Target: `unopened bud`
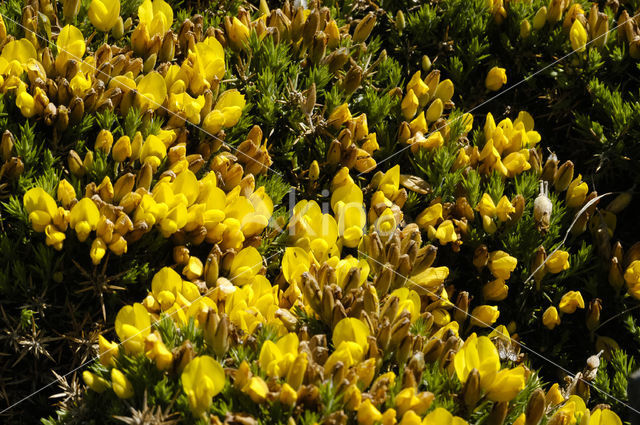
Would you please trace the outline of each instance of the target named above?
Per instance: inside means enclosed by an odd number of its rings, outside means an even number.
[[[477,369],[473,368],[470,372],[464,385],[462,391],[464,402],[468,409],[472,412],[482,395],[482,391],[480,385],[480,375]]]
[[[556,192],[562,192],[566,190],[573,179],[574,173],[574,165],[572,161],[567,161],[559,167],[554,177],[554,187]]]
[[[600,324],[600,316],[602,309],[602,302],[598,297],[590,301],[587,309],[586,320],[586,325],[588,329],[592,332],[596,330]]]
[[[543,389],[537,388],[531,395],[528,402],[525,413],[525,425],[538,425],[543,416],[545,412],[545,395]]]
[[[355,29],[352,39],[354,44],[360,43],[365,41],[371,33],[376,22],[376,18],[374,12],[369,12],[358,24]]]
[[[487,266],[489,257],[489,253],[488,249],[486,245],[482,244],[476,248],[474,252],[473,263],[477,270],[480,271]]]

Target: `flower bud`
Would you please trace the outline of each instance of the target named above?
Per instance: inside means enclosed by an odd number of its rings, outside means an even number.
[[[356,89],[360,87],[361,82],[362,78],[362,68],[356,65],[351,67],[347,73],[342,83],[342,87],[347,94],[353,93]]]
[[[469,297],[469,293],[463,290],[458,296],[456,303],[456,309],[454,313],[454,320],[458,322],[461,326],[466,320],[467,316],[470,302]]]
[[[310,48],[309,54],[309,58],[312,64],[316,65],[320,63],[324,56],[326,51],[326,47],[328,42],[328,39],[325,33],[319,30],[314,36]]]
[[[133,31],[131,35],[131,45],[134,52],[137,56],[146,56],[147,47],[150,42],[149,35],[147,31],[145,23],[140,22]]]
[[[151,183],[153,176],[153,171],[151,166],[148,162],[144,162],[140,169],[140,170],[137,176],[137,181],[136,188],[145,188],[146,190],[150,190]]]
[[[114,193],[113,200],[114,204],[118,204],[126,195],[132,191],[135,183],[135,175],[131,173],[126,173],[117,179],[113,189]]]
[[[74,97],[69,105],[69,111],[70,109],[69,117],[69,121],[74,124],[81,122],[84,115],[84,101],[78,97]]]
[[[503,85],[507,83],[506,69],[495,66],[490,69],[487,75],[485,81],[485,86],[488,90],[493,91],[497,91],[501,89]]]
[[[503,424],[507,414],[509,405],[509,402],[503,402],[498,402],[494,404],[492,409],[487,418],[486,423],[488,425],[501,425]]]
[[[396,13],[395,25],[400,35],[403,31],[406,25],[406,23],[404,15],[402,11],[403,10],[398,10],[397,15]]]
[[[525,425],[538,425],[543,416],[545,412],[545,395],[543,389],[537,388],[531,395],[528,402],[525,413]]]
[[[596,330],[600,324],[600,316],[602,309],[602,302],[598,297],[590,301],[587,309],[586,322],[587,329],[592,332]]]
[[[0,159],[3,161],[7,161],[11,156],[13,150],[14,144],[14,137],[10,130],[5,130],[2,136],[0,147]]]
[[[473,368],[470,372],[464,385],[462,391],[464,402],[468,409],[472,412],[482,395],[482,390],[480,386],[480,375],[477,369]]]
[[[519,34],[522,39],[524,39],[528,38],[531,32],[531,26],[530,22],[526,19],[525,18],[522,22],[521,20],[520,28],[520,32]]]
[[[86,172],[82,160],[78,154],[74,150],[70,150],[68,157],[68,166],[71,173],[75,176],[79,177],[83,176]]]
[[[559,167],[555,175],[554,180],[554,188],[556,192],[562,192],[566,190],[573,179],[574,173],[574,165],[572,161],[567,161]]]
[[[112,133],[108,130],[102,129],[99,133],[96,139],[94,147],[96,151],[100,150],[108,154],[110,152],[113,142],[113,137]]]
[[[76,193],[73,187],[66,179],[62,179],[58,185],[57,194],[57,198],[64,208],[69,208],[71,204],[76,198]]]
[[[63,16],[66,22],[72,22],[78,14],[81,3],[81,0],[62,0],[63,10]]]
[[[124,161],[131,155],[132,149],[129,137],[125,135],[119,138],[114,145],[112,154],[114,161],[119,163]]]
[[[531,266],[531,273],[534,273],[534,279],[537,285],[538,291],[540,288],[540,283],[546,274],[547,270],[542,264],[543,264],[546,258],[546,252],[544,246],[540,245],[536,251],[532,259]]]
[[[376,22],[376,17],[373,12],[369,12],[358,24],[355,29],[353,35],[352,40],[354,44],[360,43],[365,41],[371,33]]]
[[[615,256],[611,258],[609,266],[608,281],[609,283],[614,289],[619,290],[623,287],[624,283],[623,270],[620,263]]]
[[[485,267],[487,266],[489,258],[489,253],[488,249],[486,245],[482,244],[476,248],[474,252],[473,263],[476,268],[479,272]]]

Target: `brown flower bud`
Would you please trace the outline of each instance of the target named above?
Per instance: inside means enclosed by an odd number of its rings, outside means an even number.
[[[480,385],[480,375],[477,369],[473,368],[470,372],[464,385],[462,391],[463,399],[465,404],[470,411],[473,411],[477,403],[480,399],[482,395],[482,391]]]
[[[2,139],[0,145],[0,158],[3,162],[8,160],[11,156],[13,150],[14,144],[14,137],[10,130],[5,130],[2,136]]]
[[[70,150],[68,157],[68,163],[69,171],[74,175],[78,177],[82,176],[86,173],[86,169],[84,167],[82,160],[76,151]]]
[[[311,45],[309,54],[309,58],[312,64],[316,65],[320,63],[324,56],[326,51],[326,47],[328,40],[325,33],[319,30],[314,36]]]
[[[473,263],[476,268],[479,272],[485,267],[487,266],[489,257],[489,253],[488,249],[486,245],[482,244],[475,249],[474,254]]]
[[[547,159],[544,165],[542,172],[541,179],[549,182],[553,182],[555,180],[555,176],[558,170],[558,160],[556,155],[553,152]]]
[[[345,48],[341,48],[331,53],[331,54],[326,57],[325,61],[329,66],[329,70],[332,74],[336,74],[340,70],[342,69],[349,59],[349,51]]]
[[[493,407],[487,419],[487,425],[502,425],[506,417],[508,410],[509,402],[496,402]]]
[[[362,79],[362,68],[356,65],[351,67],[347,73],[342,83],[342,87],[347,94],[353,93],[358,87],[359,89]]]
[[[365,41],[368,37],[373,29],[376,22],[376,17],[373,12],[369,12],[358,24],[355,29],[352,39],[354,44],[360,43]]]
[[[600,324],[600,314],[602,310],[602,302],[599,298],[595,298],[589,302],[586,315],[586,327],[592,332],[596,330]]]
[[[540,287],[540,283],[546,274],[546,268],[542,265],[547,257],[546,252],[544,246],[540,245],[537,249],[531,261],[531,265],[530,269],[531,273],[534,273],[534,279],[536,283],[539,291]]]
[[[468,315],[468,311],[470,302],[469,297],[469,292],[463,291],[459,293],[456,303],[456,308],[454,312],[454,320],[461,325],[464,323]]]
[[[526,408],[525,415],[525,425],[538,425],[545,412],[545,392],[539,388],[534,391],[530,397]]]
[[[319,27],[320,15],[318,10],[314,9],[309,15],[304,23],[302,30],[302,34],[303,44],[305,47],[310,45],[312,42],[316,33],[318,32]]]

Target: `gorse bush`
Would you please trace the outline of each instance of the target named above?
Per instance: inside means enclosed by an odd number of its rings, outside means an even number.
[[[0,291],[3,419],[9,423],[119,423],[338,424],[619,425],[640,414],[627,393],[640,348],[640,244],[634,215],[638,165],[640,23],[638,2],[455,0],[424,2],[196,2],[89,0],[10,2],[0,4],[0,162]]]

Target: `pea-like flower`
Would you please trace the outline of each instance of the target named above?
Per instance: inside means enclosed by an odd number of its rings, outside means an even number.
[[[497,91],[501,89],[503,85],[507,83],[507,77],[505,68],[494,66],[488,73],[485,80],[485,86],[488,90],[493,91]]]
[[[110,30],[114,26],[120,15],[120,0],[92,0],[88,10],[88,15],[92,25],[101,31],[106,32]]]
[[[57,213],[57,206],[55,201],[45,190],[40,187],[35,187],[26,192],[23,199],[23,203],[31,224],[35,231],[40,232],[44,232],[46,227],[53,219],[53,218]]]
[[[559,304],[559,308],[562,312],[567,314],[571,314],[575,312],[577,308],[584,309],[585,305],[582,295],[579,291],[569,291],[563,295]]]

